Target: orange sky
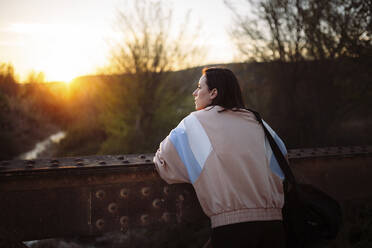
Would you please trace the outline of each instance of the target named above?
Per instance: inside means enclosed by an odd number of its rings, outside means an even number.
[[[12,63],[17,73],[23,81],[31,70],[44,71],[47,81],[69,81],[75,77],[81,75],[94,73],[98,68],[103,66],[107,63],[109,51],[108,41],[115,39],[114,27],[116,11],[125,7],[125,1],[112,0],[13,0],[11,1],[0,1],[0,63]],[[225,7],[222,0],[190,0],[186,1],[174,0],[162,0],[174,10],[175,26],[183,21],[183,17],[188,10],[192,10],[192,25],[201,22],[205,31],[202,38],[209,49],[205,63],[225,63],[233,61],[234,49],[226,31],[231,25],[231,18],[229,10]]]

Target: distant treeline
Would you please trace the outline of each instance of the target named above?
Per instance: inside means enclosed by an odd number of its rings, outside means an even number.
[[[264,63],[244,63],[222,65],[233,70],[237,75],[240,81],[247,107],[257,109],[285,141],[289,148],[334,146],[365,145],[372,143],[371,119],[372,93],[371,85],[372,73],[369,69],[371,64],[371,59],[360,60],[342,59],[335,60],[289,63],[278,62]],[[156,151],[158,144],[181,119],[194,109],[192,93],[201,74],[201,67],[188,70],[173,72],[164,76],[165,84],[160,93],[160,98],[176,97],[178,101],[171,101],[173,105],[161,104],[159,106],[149,105],[145,107],[156,111],[146,136],[142,136],[138,128],[140,124],[134,120],[126,120],[135,116],[135,110],[132,117],[126,115],[131,107],[138,110],[135,106],[129,104],[134,96],[129,94],[125,95],[127,85],[131,83],[129,77],[112,79],[108,78],[93,85],[100,85],[101,90],[97,90],[98,95],[92,95],[78,98],[84,102],[85,108],[80,108],[84,113],[77,115],[76,124],[68,127],[69,133],[68,137],[62,144],[59,155],[138,153]],[[81,78],[86,83],[79,86],[83,92],[92,81],[88,78]]]
[[[241,80],[247,105],[260,111],[264,117],[285,141],[289,148],[312,147],[362,145],[372,144],[372,132],[371,128],[372,120],[371,110],[372,104],[372,73],[371,69],[372,61],[370,57],[363,59],[345,59],[292,62],[273,62],[261,64],[248,64],[237,72]]]
[[[31,144],[43,138],[56,129],[67,130],[67,136],[61,143],[56,156],[64,156],[98,154],[117,154],[155,152],[159,143],[179,121],[194,109],[192,93],[201,74],[202,67],[173,72],[168,72],[157,76],[159,86],[153,93],[145,82],[153,80],[143,75],[143,82],[137,82],[141,77],[129,75],[113,75],[80,77],[70,84],[58,83],[40,83],[18,84],[10,67],[3,67],[0,76],[0,159],[10,159],[30,148]],[[372,144],[371,118],[372,96],[372,84],[371,57],[362,59],[345,59],[299,62],[240,63],[221,65],[233,70],[238,77],[242,88],[247,107],[260,111],[265,119],[283,139],[289,148],[360,145]]]

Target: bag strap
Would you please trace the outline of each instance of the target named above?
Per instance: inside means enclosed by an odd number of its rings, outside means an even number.
[[[283,172],[287,181],[291,183],[292,185],[296,185],[297,184],[294,176],[291,169],[290,168],[287,160],[284,156],[271,134],[265,126],[259,113],[253,110],[249,109],[246,109],[252,112],[255,116],[257,120],[262,126],[264,130],[266,137],[267,137],[270,144],[272,150],[279,164],[279,165]]]

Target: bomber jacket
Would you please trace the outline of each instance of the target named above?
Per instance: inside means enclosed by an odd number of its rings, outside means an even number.
[[[206,215],[210,217],[212,228],[235,223],[254,221],[281,220],[282,216],[281,211],[284,201],[282,182],[284,176],[273,154],[269,143],[264,134],[263,128],[255,118],[254,114],[247,110],[242,109],[238,111],[227,110],[220,112],[223,108],[219,106],[213,106],[193,112],[183,119],[160,144],[159,148],[154,158],[154,162],[160,176],[168,183],[192,183],[202,208]],[[287,153],[284,144],[276,133],[264,122],[266,126],[278,144],[283,154]]]

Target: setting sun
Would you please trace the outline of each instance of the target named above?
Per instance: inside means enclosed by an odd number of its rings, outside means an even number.
[[[29,62],[32,67],[28,70],[21,67],[17,67],[21,70],[21,78],[25,79],[30,70],[44,73],[46,81],[58,81],[69,82],[76,77],[81,75],[93,73],[102,62],[104,62],[107,51],[104,39],[103,32],[97,32],[98,28],[94,29],[86,25],[58,24],[18,23],[10,26],[6,31],[21,36],[25,36],[29,38],[26,51],[22,54],[21,53],[26,46],[22,43],[17,43],[9,49],[18,51],[13,56],[13,63],[17,64],[18,61]]]
[[[125,3],[119,0],[95,1],[79,0],[52,1],[50,4],[40,0],[29,1],[24,0],[0,2],[1,17],[0,26],[0,62],[12,64],[21,81],[25,82],[30,71],[43,72],[47,81],[63,81],[67,82],[78,76],[95,73],[98,68],[106,67],[110,54],[110,43],[116,43],[118,35],[115,29],[117,10],[125,6]],[[208,48],[220,51],[205,59],[210,63],[225,63],[231,60],[232,52],[225,53],[221,51],[232,51],[227,36],[220,27],[228,25],[228,10],[223,7],[223,3],[213,0],[215,4],[203,3],[193,0],[182,2],[174,0],[168,0],[174,12],[176,26],[180,24],[185,9],[193,10],[193,19],[205,22],[209,32],[204,35],[214,37],[213,41],[208,41]],[[214,5],[214,12],[218,18],[210,19],[215,15],[204,18],[203,9],[209,9]]]
[[[46,81],[61,81],[68,82],[78,76],[95,73],[97,69],[105,65],[108,52],[106,41],[112,22],[111,16],[115,13],[115,7],[112,3],[97,1],[73,1],[69,0],[63,1],[54,1],[50,4],[43,1],[29,1],[21,0],[16,3],[0,3],[2,18],[0,22],[0,34],[2,38],[0,42],[0,62],[12,64],[20,80],[24,83],[31,71],[44,73]]]
[[[20,24],[16,25],[13,25],[13,30],[22,33],[27,32],[30,34],[32,30],[33,41],[30,45],[38,56],[33,58],[33,65],[35,70],[44,72],[47,81],[60,81],[69,82],[74,78],[80,75],[91,73],[95,69],[94,66],[100,61],[96,61],[98,56],[92,56],[91,51],[95,50],[99,51],[103,51],[104,49],[100,39],[95,38],[92,30],[84,26],[54,25],[55,26],[36,24]]]
[[[64,57],[58,57],[59,59],[55,61],[54,62],[51,58],[50,63],[46,62],[49,60],[46,60],[39,62],[41,66],[39,67],[43,69],[46,76],[46,81],[61,81],[67,83],[68,83],[78,76],[84,74],[84,71],[79,71],[79,68],[75,68],[70,65],[72,64],[62,58]]]

